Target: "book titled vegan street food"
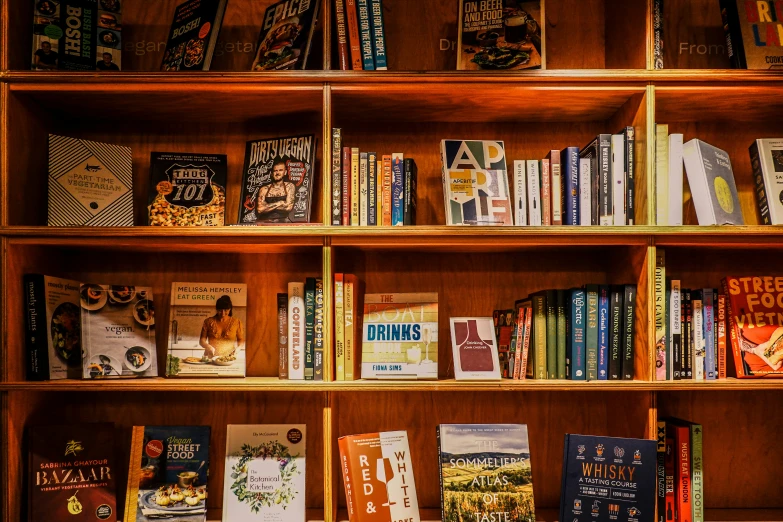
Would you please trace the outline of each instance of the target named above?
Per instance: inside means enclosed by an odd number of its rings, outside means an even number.
[[[283,0],[268,7],[265,13],[259,39],[258,49],[252,67],[252,71],[295,69],[305,69],[311,45],[312,38],[320,5],[320,0]]]
[[[168,39],[161,66],[161,71],[209,71],[210,65],[225,11],[227,0],[187,0],[176,7],[170,28]]]

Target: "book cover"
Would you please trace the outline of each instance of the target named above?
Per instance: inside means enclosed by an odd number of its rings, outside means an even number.
[[[611,137],[612,172],[613,184],[613,224],[616,226],[626,225],[626,190],[625,183],[626,179],[625,142],[625,138],[623,134],[616,134]]]
[[[609,351],[609,380],[618,380],[622,378],[622,344],[624,336],[623,333],[623,299],[624,293],[620,291],[620,287],[612,287],[610,294]]]
[[[378,210],[377,206],[378,194],[378,186],[377,182],[378,178],[377,173],[377,153],[373,152],[368,152],[368,159],[367,198],[367,226],[377,226],[378,222]]]
[[[690,430],[687,425],[677,422],[667,422],[667,436],[671,438],[674,444],[674,478],[676,518],[678,522],[693,522],[692,499],[692,484]]]
[[[516,328],[514,310],[511,309],[493,311],[493,323],[495,327],[500,376],[503,378],[512,378],[513,374],[514,362],[512,359],[513,353],[513,344],[515,340]]]
[[[282,0],[267,7],[259,35],[257,50],[252,66],[252,71],[296,69],[304,70],[306,67],[321,0],[308,0],[292,2],[288,0]]]
[[[739,198],[728,153],[724,151],[697,139],[693,139],[683,145],[683,156],[687,177],[695,207],[699,225],[722,225],[727,224],[740,225],[744,224]]]
[[[612,160],[611,150],[612,134],[601,134],[597,136],[598,142],[598,150],[599,158],[598,162],[600,175],[599,178],[599,189],[598,191],[599,203],[598,209],[599,213],[599,225],[604,226],[610,226],[614,224],[614,216]]]
[[[288,282],[288,373],[289,379],[301,380],[305,380],[305,363],[304,359],[305,343],[305,306],[304,297],[305,287],[304,283],[298,282]]]
[[[548,334],[547,327],[547,300],[545,292],[541,292],[532,296],[533,314],[533,333],[534,349],[532,355],[533,364],[530,365],[535,379],[547,379],[547,338]]]
[[[129,377],[151,377],[158,376],[155,330],[155,310],[152,289],[148,287],[111,285],[81,284],[80,291],[83,378],[90,379]]]
[[[542,216],[542,226],[548,226],[552,225],[552,171],[556,165],[552,165],[549,158],[540,159],[540,173]]]
[[[544,291],[546,300],[546,371],[547,379],[557,379],[557,327],[557,296],[555,290]]]
[[[665,304],[664,321],[667,326],[667,334],[665,338],[665,345],[667,365],[667,380],[673,380],[674,378],[675,355],[672,349],[671,322],[671,316],[672,312],[670,304],[671,302],[671,279],[667,277],[665,280],[664,299]]]
[[[586,285],[585,289],[586,301],[586,331],[585,335],[586,365],[586,379],[590,381],[598,379],[598,360],[599,338],[599,287],[596,285]]]
[[[404,177],[405,185],[404,189],[405,201],[403,212],[403,226],[416,225],[418,181],[418,169],[415,161],[411,158],[404,158]]]
[[[261,520],[268,522],[305,522],[306,425],[229,425],[227,431],[223,499],[223,520],[242,522]]]
[[[344,278],[342,273],[335,273],[334,278],[334,322],[335,356],[335,380],[340,381],[345,381],[345,308],[344,285]]]
[[[726,36],[727,48],[732,67],[743,69],[781,69],[783,65],[783,48],[781,48],[780,22],[783,17],[781,6],[773,2],[750,2],[743,0],[721,0],[720,4],[722,19]]]
[[[279,363],[278,374],[280,379],[284,380],[288,379],[288,297],[287,293],[277,293],[278,327],[278,352]]]
[[[568,325],[570,333],[569,338],[569,356],[571,360],[570,371],[568,377],[572,380],[586,380],[585,342],[586,326],[586,300],[585,291],[581,289],[573,289],[569,291],[569,302],[570,312]]]
[[[637,290],[636,285],[625,285],[624,289],[623,312],[623,340],[622,347],[623,351],[621,369],[622,367],[622,379],[627,380],[634,380],[634,328],[635,318],[636,296]]]
[[[51,426],[34,426],[27,428],[28,474],[28,518],[29,522],[74,521],[117,521],[115,450],[115,429],[112,423],[82,423],[73,425]]]
[[[348,30],[348,41],[350,45],[350,51],[352,70],[363,70],[362,53],[361,41],[359,34],[359,27],[357,11],[357,0],[345,0],[345,11]]]
[[[397,294],[365,294],[364,299],[364,311],[362,328],[361,363],[361,378],[366,379],[438,379],[438,293],[399,293]]]
[[[565,290],[555,290],[556,332],[556,379],[566,379],[570,372],[571,365],[573,361],[570,357],[567,349],[568,345],[568,330],[567,325],[569,318],[570,309],[567,310],[567,298]]]
[[[335,0],[334,9],[335,13],[338,61],[340,70],[352,70],[350,51],[350,45],[348,41],[348,35],[345,10],[345,0]]]
[[[133,226],[133,193],[131,148],[50,134],[48,142],[48,226]]]
[[[117,71],[121,70],[122,28],[121,2],[117,0],[42,0],[34,3],[33,20],[33,32],[32,70],[97,71]]]
[[[382,218],[383,216],[382,225],[385,226],[392,226],[393,201],[393,185],[392,162],[392,155],[382,155],[382,178],[383,182],[382,191]]]
[[[513,225],[504,147],[503,141],[479,141],[441,140],[441,155],[443,170],[443,182],[446,204],[446,225]]]
[[[527,160],[527,177],[529,220],[530,226],[542,226],[542,221],[540,187],[539,162],[535,160]]]
[[[297,136],[249,141],[246,145],[238,220],[239,224],[256,223],[310,223],[313,202],[316,144],[316,139],[314,135]]]
[[[210,426],[133,426],[124,519],[129,522],[149,522],[164,518],[169,520],[187,522],[206,521],[207,513],[210,431]]]
[[[516,323],[511,342],[511,346],[514,354],[513,369],[510,378],[517,380],[522,378],[521,368],[522,366],[522,355],[525,331],[525,326],[528,310],[520,305],[519,303],[515,303],[515,313]]]
[[[523,160],[514,160],[513,164],[514,172],[514,224],[517,226],[525,226],[528,224],[527,213],[527,182],[525,169],[527,163]]]
[[[545,43],[544,4],[543,0],[518,2],[509,0],[502,0],[494,2],[480,2],[476,0],[460,0],[459,5],[457,70],[513,70],[545,68]]]
[[[178,5],[175,9],[167,40],[160,71],[208,71],[210,66],[228,0],[186,0]]]
[[[691,289],[682,289],[681,294],[682,310],[681,315],[682,323],[681,327],[682,333],[681,370],[680,375],[681,379],[693,379],[693,337],[692,324],[693,316],[691,294]]]
[[[550,183],[549,187],[550,201],[550,216],[552,225],[563,225],[564,199],[564,185],[563,172],[566,166],[561,161],[561,154],[559,150],[552,150],[549,155],[550,167]]]
[[[227,167],[227,156],[222,154],[209,154],[152,152],[150,161],[151,179],[148,202],[148,226],[223,226],[225,222]]]
[[[357,17],[359,32],[359,36],[363,70],[375,70],[375,65],[373,55],[373,41],[369,7],[369,0],[356,0],[357,10]]]
[[[385,35],[382,0],[369,0],[372,32],[371,34],[372,38],[373,55],[375,66],[375,70],[388,70],[388,65]]]
[[[498,357],[498,348],[494,334],[494,326],[492,317],[450,317],[452,346],[455,376],[455,380],[476,380],[501,379],[500,367]]]
[[[591,182],[592,178],[591,161],[586,158],[579,158],[579,170],[578,174],[579,180],[579,226],[588,226],[592,225],[592,199]]]
[[[27,380],[36,380],[80,378],[82,350],[80,312],[80,283],[74,281],[36,274],[25,274],[24,280],[27,369],[26,374]]]
[[[610,287],[602,284],[599,288],[598,307],[598,380],[608,380],[609,363],[610,323]]]
[[[360,340],[361,336],[361,322],[362,316],[359,312],[361,308],[361,298],[363,294],[363,286],[360,280],[353,274],[344,274],[345,314],[345,380],[350,381],[358,379],[362,377],[361,362]]]
[[[247,312],[247,284],[241,284],[173,282],[171,286],[167,367],[166,376],[199,376],[244,377],[246,366]]]
[[[378,522],[399,521],[420,522],[420,518],[411,455],[406,431],[393,431],[339,437],[338,442],[342,474],[348,512],[351,522]]]
[[[669,164],[669,128],[668,124],[655,124],[655,177],[656,225],[663,226],[669,224],[669,176],[668,172]]]
[[[368,193],[369,182],[368,178],[369,174],[369,165],[368,154],[365,152],[360,152],[359,159],[359,183],[360,187],[359,216],[359,226],[368,226],[368,212],[369,208]]]
[[[314,357],[313,368],[315,381],[324,381],[324,371],[323,369],[324,355],[324,287],[322,278],[315,279],[315,300],[314,323],[314,334],[313,345]]]
[[[656,381],[662,381],[667,380],[671,377],[667,373],[666,345],[667,325],[665,321],[665,312],[667,305],[665,301],[665,250],[658,248],[656,252],[655,281],[655,332],[656,354]]]
[[[455,522],[488,520],[534,522],[535,518],[532,471],[527,426],[518,424],[442,424],[436,427],[438,443],[441,498],[441,518],[443,522]]]
[[[562,171],[564,199],[563,214],[563,224],[568,225],[581,225],[579,162],[579,151],[578,147],[568,147],[561,150],[561,165]]]
[[[342,132],[340,128],[332,128],[332,184],[331,188],[332,192],[332,216],[331,225],[338,226],[342,224],[342,165],[341,161],[342,143]],[[337,0],[338,7],[342,5],[342,0]]]
[[[392,153],[392,162],[392,226],[403,226],[404,194],[404,159],[402,153]]]
[[[386,214],[384,208],[384,198],[385,188],[384,190],[385,175],[382,157],[376,161],[376,172],[377,176],[376,185],[376,225],[380,226],[384,224],[383,221]]]
[[[783,139],[768,138],[755,140],[749,151],[755,184],[758,206],[762,224],[769,225],[778,225],[783,224]]]
[[[668,426],[665,441],[665,457],[664,461],[665,483],[665,517],[666,522],[672,522],[676,520],[675,515],[676,511],[675,476],[675,447],[673,438],[670,436]]]
[[[656,504],[656,488],[657,456],[656,441],[639,439],[605,437],[565,434],[560,511],[560,521],[577,522],[597,521],[601,522],[616,521],[641,522],[653,520]]]
[[[666,224],[673,226],[679,226],[683,224],[684,189],[683,182],[683,134],[670,134],[668,146],[668,172],[669,176],[668,183],[668,219]]]

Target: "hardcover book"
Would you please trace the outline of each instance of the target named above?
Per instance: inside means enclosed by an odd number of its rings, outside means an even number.
[[[459,5],[458,46],[457,70],[511,70],[545,68],[544,33],[544,0],[532,1],[502,0],[489,2],[473,0],[460,0]]]
[[[148,226],[223,226],[225,213],[227,170],[227,156],[222,154],[209,154],[152,152],[150,161],[151,179],[148,203]]]
[[[446,221],[446,225],[514,225],[510,197],[504,146],[502,141],[479,141],[441,140],[441,153]]]
[[[244,165],[238,223],[242,224],[255,223],[310,223],[314,185],[314,164],[316,153],[316,139],[314,135],[297,136],[247,142]]]
[[[81,378],[81,358],[82,352],[79,295],[80,283],[74,281],[36,274],[25,274],[24,281],[26,332],[27,380],[39,380],[73,378]]]
[[[288,282],[288,378],[295,380],[304,380],[305,376],[304,351],[305,347],[305,320],[304,283],[298,282]]]
[[[178,5],[175,9],[161,65],[161,71],[208,71],[210,66],[228,0],[186,0]]]
[[[305,522],[306,425],[228,425],[227,432],[223,498],[223,520],[242,522],[262,520],[266,522]]]
[[[369,0],[370,8],[370,15],[372,30],[372,42],[375,70],[387,70],[387,54],[385,34],[382,0]]]
[[[740,225],[744,224],[739,198],[728,153],[724,151],[697,139],[693,139],[683,145],[683,158],[688,181],[690,187],[699,224],[704,225],[722,225],[727,224]]]
[[[36,426],[28,428],[27,436],[28,448],[28,521],[34,522],[104,521],[113,522],[117,521],[116,496],[116,470],[114,466],[115,434],[114,424],[109,423],[93,424],[82,424],[55,426]]]
[[[498,349],[494,333],[494,323],[492,317],[459,317],[450,319],[455,378],[457,380],[472,380],[497,379],[501,378],[498,356]]]
[[[189,283],[173,282],[171,290],[167,367],[166,376],[221,376],[244,377],[246,364],[247,314],[247,284],[199,283]]]
[[[132,286],[82,284],[80,290],[83,378],[90,379],[129,377],[153,377],[158,375],[155,333],[155,310],[152,289],[148,287]]]
[[[400,294],[365,294],[364,299],[364,312],[362,329],[361,364],[361,378],[366,379],[438,379],[438,293],[402,293]]]
[[[122,17],[120,0],[41,0],[34,2],[32,70],[94,71],[119,71],[121,67],[121,39]]]
[[[252,66],[253,71],[269,70],[306,69],[307,61],[320,5],[320,0],[309,0],[299,1],[283,0],[269,6],[265,11],[263,24],[259,35],[258,48]]]
[[[755,140],[749,151],[755,184],[759,211],[761,218],[761,223],[767,225],[778,225],[783,224],[783,139],[769,138],[771,139],[759,139]]]
[[[133,194],[131,149],[126,147],[49,134],[48,180],[48,226],[133,226]]]
[[[420,518],[411,455],[406,431],[393,431],[340,437],[338,443],[340,454],[340,465],[345,489],[346,505],[350,522],[382,522],[397,521],[420,522]]]
[[[487,521],[491,520],[533,522],[535,517],[532,476],[527,426],[511,424],[446,424],[437,426],[441,491],[442,522]]]
[[[656,486],[657,456],[656,441],[639,439],[605,437],[565,434],[560,511],[559,521],[578,522],[605,522],[614,521],[643,522],[653,520],[656,506]]]
[[[184,522],[205,522],[207,515],[207,483],[209,467],[210,426],[133,426],[124,519],[128,522],[151,522],[162,518]]]
[[[783,6],[778,3],[766,1],[720,0],[721,16],[725,34],[728,52],[732,67],[743,69],[783,69],[783,47],[781,47],[780,22],[783,18]]]

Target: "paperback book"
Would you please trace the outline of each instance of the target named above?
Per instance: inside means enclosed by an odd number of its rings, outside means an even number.
[[[492,317],[467,317],[463,318],[450,318],[451,334],[455,376],[456,380],[471,380],[500,379],[501,375],[498,357],[498,348],[494,332],[494,322]]]
[[[263,25],[260,32],[258,47],[252,67],[252,71],[296,69],[306,69],[307,61],[320,5],[320,0],[309,0],[299,1],[283,0],[268,7],[265,11]]]
[[[749,149],[755,184],[758,205],[762,225],[778,225],[783,224],[783,139],[770,138],[768,139],[756,139]]]
[[[727,50],[732,67],[743,69],[783,69],[783,49],[781,45],[780,24],[783,19],[783,7],[780,3],[764,1],[728,0],[720,0],[721,15],[727,46]]]
[[[698,139],[693,139],[683,145],[683,158],[688,181],[691,191],[699,225],[723,225],[727,224],[740,225],[744,224],[739,198],[729,156],[726,152]]]
[[[228,0],[185,0],[176,7],[170,28],[161,66],[161,71],[208,71],[210,66]]]

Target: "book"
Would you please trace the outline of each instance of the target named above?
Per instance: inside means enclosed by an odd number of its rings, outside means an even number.
[[[515,356],[513,344],[515,340],[516,329],[515,318],[513,309],[497,310],[493,311],[493,324],[495,328],[499,366],[499,370],[501,378],[512,378],[515,361],[513,360]]]
[[[390,378],[417,379],[438,379],[438,293],[398,293],[396,294],[365,294],[364,299],[364,311],[362,328],[361,363],[361,378],[366,379],[386,379]]]
[[[446,206],[446,225],[513,225],[504,147],[503,141],[479,141],[441,140],[441,156],[443,171],[443,183]]]
[[[81,423],[72,425],[50,426],[32,426],[27,428],[28,474],[28,518],[30,522],[85,520],[104,520],[110,522],[117,522],[115,450],[115,429],[113,423]]]
[[[676,505],[675,480],[674,474],[675,472],[675,447],[673,438],[670,435],[668,427],[665,442],[665,457],[664,462],[665,484],[665,514],[667,522],[671,522],[675,520]]]
[[[544,1],[513,2],[506,0],[491,2],[479,2],[467,0],[460,0],[459,5],[457,55],[457,70],[515,70],[545,68],[545,24]]]
[[[669,176],[668,185],[668,219],[666,224],[673,226],[678,226],[683,225],[683,134],[669,134],[668,153],[668,172]]]
[[[25,299],[26,353],[26,379],[35,381],[53,379],[80,378],[82,350],[80,314],[80,283],[74,281],[37,274],[25,274],[23,282]]]
[[[526,163],[524,160],[514,160],[513,164],[514,172],[514,224],[517,226],[525,226],[528,224],[527,213],[527,194]]]
[[[359,281],[355,275],[351,274],[344,274],[345,309],[345,380],[350,381],[361,378],[360,355],[361,354],[359,344],[361,335],[360,330],[359,298],[362,294],[362,289]]]
[[[557,296],[555,290],[545,291],[546,307],[546,371],[547,379],[557,379],[558,360],[557,353]],[[563,352],[562,356],[566,355]]]
[[[636,184],[635,161],[635,130],[633,126],[627,126],[620,132],[624,136],[625,156],[625,205],[626,225],[635,225],[635,206]]]
[[[589,436],[565,434],[559,521],[582,522],[592,521],[607,522],[611,520],[654,520],[656,501],[657,448],[654,440]]]
[[[375,70],[373,54],[373,42],[369,6],[369,0],[356,0],[358,28],[363,70]]]
[[[47,225],[52,226],[133,226],[133,189],[131,148],[50,134],[48,142],[48,214]]]
[[[462,520],[511,520],[532,522],[535,518],[531,459],[527,425],[521,424],[441,424],[436,427],[438,444],[441,503],[441,519],[445,522],[458,522]]]
[[[664,340],[666,353],[667,367],[666,371],[668,380],[674,379],[675,354],[672,349],[671,322],[671,318],[672,312],[670,304],[671,302],[671,280],[668,276],[665,280],[664,299],[665,306],[664,317],[664,323],[667,328],[667,334]]]
[[[369,171],[369,165],[368,154],[365,152],[360,152],[359,159],[359,183],[360,187],[359,216],[359,226],[368,226],[368,211],[369,207],[368,200],[368,187],[369,183],[368,179]]]
[[[377,206],[378,196],[378,182],[377,167],[377,153],[373,152],[368,152],[367,202],[367,224],[370,226],[377,226],[378,222],[378,210]]]
[[[403,153],[394,153],[391,155],[392,161],[392,217],[391,222],[392,226],[403,226],[404,218],[403,214],[404,206],[404,186],[405,188],[404,176]]]
[[[568,325],[570,330],[569,343],[569,356],[572,361],[568,378],[572,380],[586,380],[586,362],[585,358],[586,354],[585,340],[586,328],[586,298],[585,291],[581,289],[573,289],[568,293],[570,294],[569,303],[570,312]]]
[[[564,204],[564,177],[563,172],[565,168],[565,164],[561,160],[561,152],[558,150],[552,150],[549,155],[550,169],[550,183],[549,188],[551,211],[550,209],[551,225],[562,225],[564,221],[563,213],[565,209]]]
[[[596,285],[586,285],[585,289],[586,301],[586,324],[585,341],[586,379],[590,381],[598,379],[598,361],[599,339],[599,287]]]
[[[606,163],[604,159],[602,152],[604,145],[608,145],[609,135],[605,135],[599,135],[580,151],[580,159],[588,160],[590,164],[590,199],[591,203],[590,212],[590,221],[591,225],[597,225],[602,224],[600,217],[604,215],[608,210],[604,208],[609,202],[603,198],[604,185],[603,184],[604,180],[608,181],[609,177],[608,146],[606,150]],[[610,187],[607,184],[606,189]]]
[[[664,49],[663,10],[664,0],[653,0],[653,57],[653,69],[664,69],[664,63],[663,54]],[[663,509],[658,511],[663,514]]]
[[[287,293],[277,293],[278,320],[278,354],[279,362],[278,375],[281,380],[288,380],[288,297]]]
[[[669,224],[669,176],[668,172],[669,164],[669,128],[668,124],[655,124],[655,143],[655,200],[656,224],[661,226]]]
[[[348,41],[348,35],[345,10],[345,0],[335,0],[334,6],[336,26],[337,50],[338,61],[340,70],[351,70],[352,66],[350,52],[350,45]]]
[[[626,179],[625,142],[624,134],[616,134],[611,137],[612,170],[613,186],[613,224],[616,226],[626,225],[626,190],[625,183]]]
[[[683,348],[681,351],[681,366],[680,379],[693,379],[693,340],[692,322],[693,318],[691,294],[691,289],[681,289],[681,299],[682,307],[681,316],[682,344]]]
[[[342,273],[334,273],[334,314],[335,364],[335,380],[340,381],[345,381],[345,308],[344,285],[344,278]]]
[[[783,309],[779,304],[783,299],[778,289],[783,287],[783,280],[779,277],[766,276],[764,277],[727,277],[722,282],[723,292],[727,297],[728,330],[738,378],[759,377],[783,377],[783,325],[781,321]]]
[[[665,321],[665,312],[667,305],[665,298],[665,250],[656,248],[655,286],[654,290],[655,294],[655,328],[656,360],[655,364],[656,370],[656,380],[659,381],[669,380],[671,376],[667,374],[666,339],[668,326]]]
[[[238,220],[239,224],[258,223],[310,223],[313,201],[316,148],[316,139],[313,134],[287,137],[249,141],[246,145]]]
[[[767,2],[757,3],[740,0],[720,0],[721,14],[727,46],[727,50],[732,67],[742,69],[780,69],[783,64],[783,52],[781,48],[781,42],[779,25],[781,18],[781,7],[777,4]]]
[[[186,0],[176,6],[167,39],[160,70],[165,71],[209,71],[228,0]]]
[[[568,147],[561,150],[561,162],[563,185],[564,200],[562,224],[569,225],[580,225],[582,220],[580,205],[579,151],[578,147]]]
[[[529,363],[534,379],[547,379],[547,312],[546,293],[539,292],[531,297],[532,301],[533,315],[533,341],[534,349],[532,355],[532,363]]]
[[[692,522],[692,489],[690,428],[682,423],[667,421],[667,436],[673,440],[675,453],[674,462],[675,466],[674,471],[675,505],[677,521],[682,522]]]
[[[729,224],[740,225],[744,224],[740,203],[728,153],[724,151],[697,139],[693,139],[683,145],[683,156],[688,182],[690,187],[699,225],[717,225]]]
[[[117,71],[121,70],[122,28],[121,2],[114,0],[44,0],[35,2],[33,14],[33,45],[31,65],[32,70],[97,71]]]
[[[413,158],[404,158],[404,182],[405,180],[404,195],[403,226],[416,225],[417,202],[418,182],[418,168]]]
[[[342,164],[341,160],[342,144],[342,132],[340,128],[332,128],[332,187],[332,216],[331,225],[338,226],[342,224]],[[336,0],[338,6],[342,6],[342,0]]]
[[[206,521],[207,514],[210,432],[210,426],[134,426],[132,430],[127,488],[124,517],[124,521],[149,522],[162,518],[170,520],[186,522]]]
[[[129,377],[151,377],[158,376],[155,330],[155,310],[152,289],[148,287],[110,285],[80,284],[80,292],[83,378],[90,379]]]
[[[393,203],[392,205],[393,194],[392,155],[382,155],[382,165],[383,173],[382,177],[383,181],[382,191],[383,211],[382,210],[383,217],[382,226],[392,226]]]
[[[381,155],[381,159],[377,159],[376,166],[376,173],[377,177],[376,182],[376,225],[379,226],[385,225],[383,221],[386,215],[384,208],[385,174]]]
[[[257,49],[251,71],[298,69],[303,70],[306,68],[321,0],[312,0],[301,2],[292,2],[288,0],[282,0],[267,7],[264,14],[263,23],[259,35]]]
[[[351,201],[350,222],[351,226],[360,226],[361,208],[361,158],[359,149],[355,147],[351,147],[351,168],[350,172],[351,186]]]
[[[351,226],[351,216],[353,203],[351,198],[352,190],[352,178],[351,174],[352,168],[352,156],[350,147],[343,147],[342,152],[342,181],[341,185],[342,199],[342,226]]]
[[[305,380],[305,363],[304,356],[306,336],[305,327],[306,329],[305,321],[306,317],[304,297],[305,287],[304,283],[298,282],[288,282],[288,378],[296,380]]]
[[[704,509],[705,505],[704,500],[703,435],[702,425],[693,423],[688,423],[690,431],[691,462],[693,522],[704,522]]]
[[[314,323],[314,338],[313,342],[314,360],[314,381],[324,381],[324,330],[325,326],[324,321],[325,317],[324,302],[324,287],[322,278],[315,279],[315,300]]]
[[[247,306],[247,284],[242,284],[172,282],[171,287],[167,367],[166,376],[199,376],[244,377],[246,372]]]
[[[382,0],[369,0],[372,32],[371,35],[375,70],[388,70],[387,57]]]
[[[783,224],[783,139],[768,138],[755,140],[749,150],[761,223],[765,225],[776,225]]]
[[[566,379],[573,361],[568,352],[568,336],[569,332],[567,326],[569,318],[570,304],[566,302],[568,297],[565,290],[555,290],[555,297],[556,329],[556,379]]]
[[[450,321],[455,380],[476,380],[501,379],[500,367],[498,356],[498,348],[494,334],[494,325],[491,317],[451,317]]]
[[[612,138],[612,134],[599,134],[597,138],[598,164],[600,170],[598,195],[599,199],[598,210],[599,225],[604,226],[610,226],[614,224],[613,214],[614,210],[612,160],[611,150]]]
[[[704,337],[703,290],[694,290],[692,295],[693,317],[692,323],[693,331],[693,366],[693,379],[698,380],[704,380],[705,376],[705,368],[706,342]]]
[[[527,160],[527,186],[529,217],[529,225],[534,226],[541,226],[542,222],[540,186],[539,171],[539,162],[535,160]]]
[[[150,161],[151,179],[148,202],[148,217],[147,224],[151,226],[223,226],[226,202],[227,156],[223,154],[211,154],[152,152]]]
[[[549,158],[545,158],[540,161],[540,174],[542,214],[542,226],[548,226],[552,225],[552,166]]]
[[[392,520],[399,521],[421,522],[419,511],[411,455],[406,431],[394,431],[345,436],[339,438],[338,443],[343,481],[345,489],[346,505],[350,522],[379,522]]]
[[[704,317],[703,321],[705,349],[705,358],[704,362],[705,368],[704,372],[705,380],[715,380],[717,367],[716,363],[714,347],[715,342],[714,321],[714,301],[713,290],[709,288],[702,289]]]
[[[612,287],[610,294],[609,351],[608,370],[609,375],[608,380],[620,380],[622,377],[622,345],[624,336],[623,333],[623,300],[624,294],[619,287]]]
[[[716,316],[717,355],[718,379],[725,379],[727,376],[726,358],[727,358],[726,350],[727,346],[726,317],[726,295],[722,293],[717,295]]]
[[[610,287],[606,285],[600,285],[598,292],[598,368],[598,380],[608,380],[609,363],[610,323]]]
[[[587,158],[579,158],[579,225],[584,226],[588,226],[592,225],[592,195],[591,182],[592,178],[591,161]]]
[[[622,345],[623,351],[621,369],[622,367],[622,379],[627,380],[634,380],[634,341],[635,305],[637,289],[635,285],[625,285],[624,289],[623,312],[623,341]]]
[[[255,520],[305,522],[306,426],[297,424],[285,425],[236,425],[228,424],[227,429],[222,519],[240,522]]]
[[[671,289],[669,303],[670,310],[669,331],[669,336],[672,348],[671,352],[674,360],[672,366],[673,367],[672,376],[672,380],[680,380],[682,372],[682,358],[680,355],[680,348],[682,339],[681,290],[681,284],[680,280],[671,280]]]
[[[657,513],[656,522],[666,522],[673,519],[673,512],[671,519],[667,518],[666,509],[666,471],[665,467],[666,457],[666,422],[659,419],[656,423],[656,438],[657,460],[657,485],[656,489],[657,497]]]
[[[353,70],[363,70],[362,48],[359,33],[359,26],[357,10],[357,0],[345,0],[345,11],[348,30],[348,40],[350,47],[351,64]]]

